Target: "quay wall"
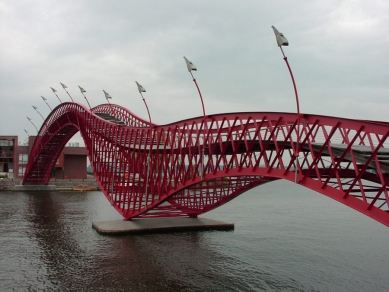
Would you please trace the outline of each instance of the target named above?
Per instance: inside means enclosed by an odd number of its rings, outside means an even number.
[[[90,178],[86,179],[51,179],[48,185],[21,185],[22,180],[10,179],[3,179],[0,183],[0,190],[7,191],[71,191],[73,187],[76,187],[82,185],[84,186],[95,187],[99,190],[99,187],[97,183],[94,178]]]

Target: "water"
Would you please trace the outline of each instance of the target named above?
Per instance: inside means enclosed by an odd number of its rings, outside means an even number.
[[[287,182],[277,181],[252,190],[225,205],[202,216],[235,223],[235,231],[208,231],[114,237],[99,235],[91,226],[92,221],[120,219],[120,217],[106,200],[101,192],[78,193],[72,192],[38,193],[6,192],[0,193],[0,291],[236,291],[387,291],[389,284],[389,228],[330,199],[299,186]]]

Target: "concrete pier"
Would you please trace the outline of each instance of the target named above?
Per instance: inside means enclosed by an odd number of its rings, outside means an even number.
[[[149,233],[176,232],[174,231],[202,230],[234,230],[234,224],[216,220],[204,218],[175,217],[177,218],[163,218],[141,219],[135,219],[128,221],[121,220],[92,222],[92,226],[99,234],[115,235]]]

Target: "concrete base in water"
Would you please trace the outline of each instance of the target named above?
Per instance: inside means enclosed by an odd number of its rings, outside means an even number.
[[[163,218],[141,219],[135,219],[128,221],[121,220],[93,222],[92,227],[99,233],[112,235],[148,233],[173,232],[177,231],[200,230],[234,230],[234,224],[205,218],[197,218],[177,217],[175,218]]]

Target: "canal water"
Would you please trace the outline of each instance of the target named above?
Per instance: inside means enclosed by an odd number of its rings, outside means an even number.
[[[4,192],[0,194],[0,291],[388,291],[389,283],[389,228],[355,211],[321,195],[289,182],[276,181],[252,190],[216,210],[203,215],[203,217],[235,223],[235,231],[208,231],[113,237],[99,235],[92,227],[92,221],[120,219],[101,192],[50,192],[44,193]]]

